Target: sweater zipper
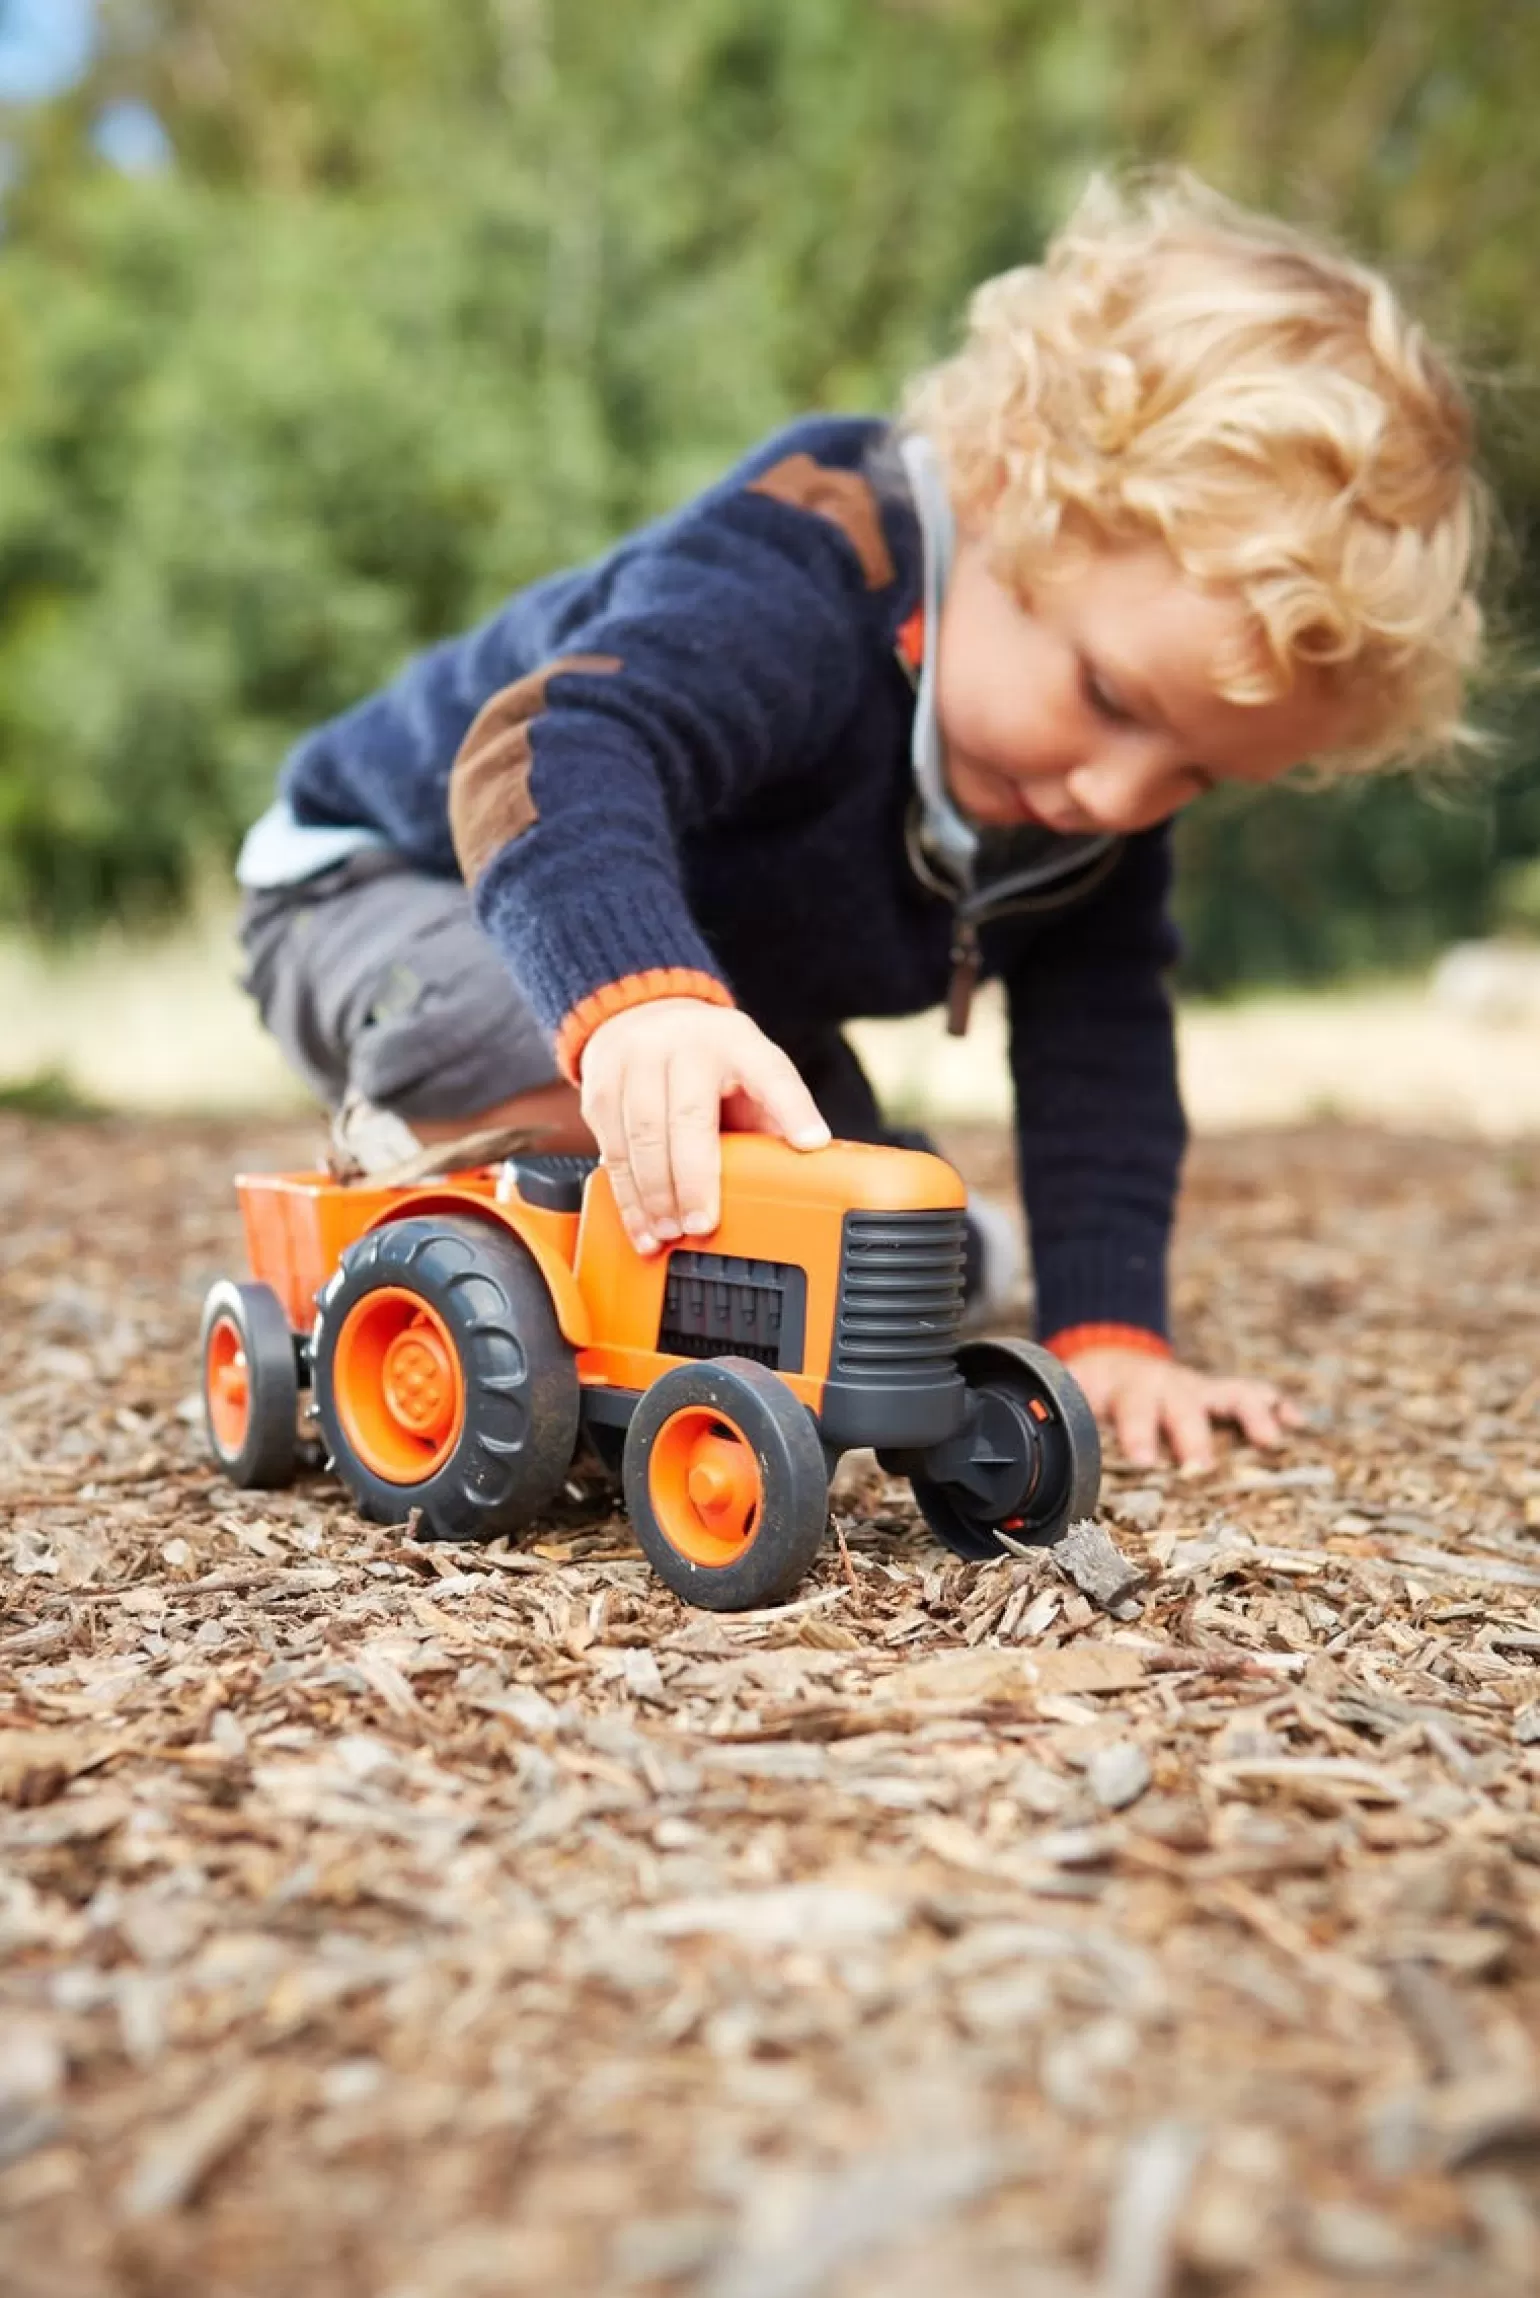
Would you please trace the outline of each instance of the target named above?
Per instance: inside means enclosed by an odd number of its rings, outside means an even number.
[[[955,922],[950,957],[952,967],[946,1001],[947,1035],[960,1038],[966,1034],[974,995],[981,968],[981,956],[977,931],[972,923],[959,918]]]

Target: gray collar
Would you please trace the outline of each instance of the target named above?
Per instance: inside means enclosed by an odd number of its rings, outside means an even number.
[[[935,695],[940,623],[955,547],[955,522],[939,462],[928,438],[908,432],[899,439],[899,454],[910,486],[922,539],[924,649],[918,677],[911,752],[915,797],[909,828],[910,860],[924,883],[956,902],[959,916],[978,920],[1004,912],[1056,906],[1102,876],[1121,850],[1122,840],[1109,834],[1063,835],[1030,825],[1007,832],[977,827],[956,807],[947,788]]]

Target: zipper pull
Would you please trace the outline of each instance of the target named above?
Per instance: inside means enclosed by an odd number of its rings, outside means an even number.
[[[958,921],[950,954],[952,969],[946,1001],[947,1035],[960,1038],[966,1034],[974,994],[981,968],[981,956],[976,928],[970,922]]]

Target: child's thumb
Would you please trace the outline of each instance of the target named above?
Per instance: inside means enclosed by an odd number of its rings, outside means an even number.
[[[789,1060],[782,1057],[765,1065],[761,1073],[748,1083],[748,1088],[763,1109],[768,1129],[781,1135],[792,1146],[802,1151],[825,1147],[831,1140],[831,1132],[801,1077]]]

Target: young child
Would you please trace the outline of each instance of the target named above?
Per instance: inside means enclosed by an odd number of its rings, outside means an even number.
[[[902,422],[821,416],[794,423],[686,507],[628,537],[597,563],[542,580],[297,746],[241,857],[248,984],[293,1064],[332,1104],[394,1113],[403,1146],[501,1122],[553,1126],[556,1145],[598,1145],[639,1250],[709,1234],[717,1220],[720,1126],[758,1125],[811,1151],[831,1135],[881,1138],[884,1123],[841,1025],[950,1003],[956,1028],[979,975],[1003,982],[1040,1334],[1066,1359],[1131,1460],[1208,1464],[1216,1420],[1266,1447],[1295,1416],[1271,1385],[1182,1366],[1167,1341],[1166,1257],[1185,1136],[1164,975],[1177,949],[1167,910],[1172,817],[1221,782],[1263,786],[1306,759],[1349,772],[1449,746],[1481,629],[1472,589],[1479,507],[1466,406],[1449,371],[1377,276],[1179,177],[1090,190],[1042,261],[979,288],[964,348],[913,386]]]

